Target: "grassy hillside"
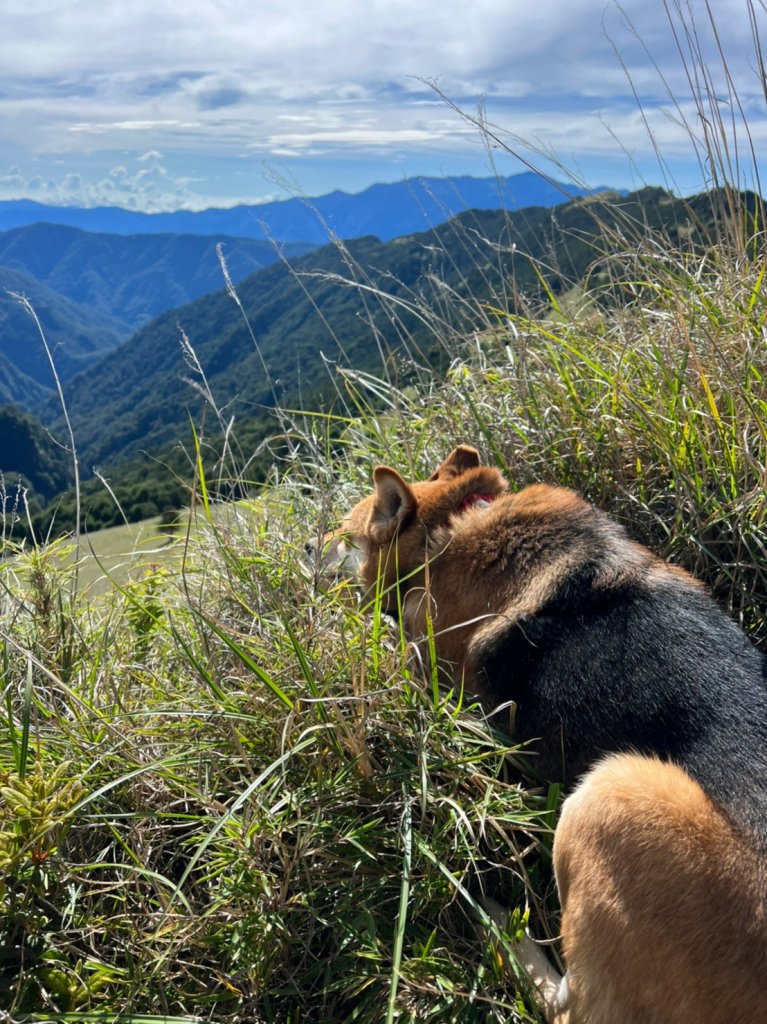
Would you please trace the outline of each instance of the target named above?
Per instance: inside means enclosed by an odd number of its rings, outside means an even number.
[[[437,339],[449,357],[444,374],[418,364],[403,367],[403,385],[387,373],[348,372],[342,386],[355,415],[285,415],[290,447],[274,450],[272,474],[249,510],[235,505],[219,519],[206,480],[196,481],[195,530],[180,536],[171,561],[149,566],[94,600],[77,587],[68,552],[59,545],[22,551],[6,542],[2,595],[4,699],[0,708],[0,989],[11,1019],[26,1021],[123,1014],[125,1020],[261,1022],[527,1022],[539,1019],[514,966],[512,934],[527,920],[538,935],[557,936],[558,920],[550,873],[551,825],[560,794],[535,789],[503,736],[492,736],[465,694],[438,692],[411,661],[399,628],[375,607],[359,609],[344,583],[329,585],[303,547],[369,487],[372,466],[385,461],[410,476],[427,475],[455,442],[475,442],[517,488],[533,480],[553,480],[578,488],[664,555],[694,570],[758,644],[767,648],[767,493],[767,370],[763,249],[743,242],[749,218],[735,205],[733,222],[719,221],[720,243],[693,255],[647,224],[640,245],[616,229],[597,267],[576,292],[551,289],[537,316],[507,306],[495,312],[450,295],[466,325]],[[483,932],[476,901],[485,892],[512,908],[507,931]],[[429,324],[451,323],[443,303]]]

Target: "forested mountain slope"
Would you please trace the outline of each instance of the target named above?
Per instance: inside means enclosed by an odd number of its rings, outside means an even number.
[[[187,410],[198,413],[203,401],[189,382],[196,372],[180,341],[184,330],[216,401],[241,418],[253,416],[277,399],[310,407],[332,388],[327,359],[358,369],[380,367],[382,357],[417,347],[423,358],[440,361],[442,335],[474,331],[488,305],[511,312],[520,303],[536,303],[565,290],[589,272],[598,273],[606,233],[629,242],[632,224],[642,232],[663,231],[672,243],[705,244],[714,219],[710,197],[681,201],[658,189],[647,189],[626,198],[612,197],[565,204],[553,210],[536,207],[515,213],[470,211],[432,231],[383,243],[374,238],[357,239],[342,246],[329,245],[288,265],[274,265],[248,278],[238,288],[242,310],[224,290],[162,315],[87,372],[66,383],[67,401],[85,464],[98,464],[178,438],[187,430]],[[59,411],[52,404],[45,417],[54,421]]]
[[[283,257],[297,257],[311,250],[313,246],[292,243],[279,249],[272,242],[221,235],[215,237],[173,234],[122,235],[95,233],[57,224],[38,223],[0,233],[0,266],[29,275],[72,301],[85,305],[92,311],[120,321],[124,337],[167,309],[185,305],[199,297],[222,288],[225,282],[216,247],[220,241],[230,276],[235,283]]]

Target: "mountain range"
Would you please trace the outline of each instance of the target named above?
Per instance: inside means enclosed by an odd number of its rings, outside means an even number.
[[[60,379],[65,380],[94,363],[164,311],[181,307],[224,286],[225,280],[217,248],[219,244],[233,284],[279,260],[292,260],[328,241],[329,230],[349,239],[370,233],[383,241],[440,224],[465,207],[514,209],[533,204],[548,207],[562,199],[567,187],[530,172],[506,178],[419,178],[388,185],[378,184],[356,195],[337,192],[312,200],[292,199],[250,207],[165,214],[145,214],[114,208],[83,209],[47,206],[27,200],[0,202],[0,245],[0,404],[14,403],[30,411],[40,410],[54,379],[40,335],[41,328],[52,350]],[[26,296],[38,317],[40,327],[12,294]],[[280,242],[263,240],[266,232]]]
[[[236,297],[224,288],[161,314],[80,372],[64,376],[63,387],[84,477],[95,468],[106,470],[129,517],[181,503],[188,464],[169,453],[169,445],[189,437],[189,418],[199,424],[206,417],[204,432],[215,448],[215,434],[234,416],[238,421],[236,436],[250,451],[277,426],[274,404],[317,409],[339,400],[337,366],[380,373],[384,364],[401,374],[410,354],[436,369],[456,353],[455,343],[474,335],[482,323],[495,332],[505,313],[543,308],[588,275],[592,283],[609,284],[604,253],[662,233],[671,245],[706,247],[715,236],[716,200],[710,194],[681,200],[660,189],[645,189],[627,196],[606,193],[562,204],[555,208],[533,207],[518,211],[468,211],[434,228],[386,242],[370,236],[327,245],[296,258],[273,263],[238,283]],[[67,438],[57,399],[37,396],[35,410],[62,446]],[[90,491],[87,499],[103,518],[116,515],[114,503],[101,486]],[[0,362],[0,385],[20,368],[6,357],[7,367]],[[222,410],[220,425],[203,392]],[[141,451],[155,453],[153,460],[136,460]],[[23,372],[40,387],[22,359]],[[610,301],[608,286],[599,301]]]
[[[135,330],[169,308],[183,306],[203,295],[220,289],[226,283],[215,238],[202,236],[156,235],[123,236],[91,233],[61,225],[37,224],[0,233],[0,405],[12,402],[32,411],[40,408],[55,382],[37,324],[16,296],[24,296],[33,307],[55,361],[58,374],[64,380],[87,367],[128,338]],[[230,278],[235,283],[279,259],[300,256],[315,247],[292,242],[279,248],[263,240],[223,237],[219,240]]]
[[[0,266],[26,273],[69,299],[118,322],[123,334],[129,333],[167,309],[184,305],[203,295],[223,288],[225,281],[217,249],[219,243],[231,279],[236,282],[281,258],[293,258],[309,251],[315,246],[302,243],[289,243],[278,248],[270,242],[221,234],[216,237],[172,234],[121,235],[87,232],[77,228],[47,223],[38,223],[0,233]]]
[[[445,358],[442,339],[470,334],[484,317],[489,326],[494,316],[482,313],[488,305],[511,312],[546,301],[541,275],[552,294],[561,293],[598,266],[606,232],[626,231],[632,223],[637,231],[662,230],[673,240],[703,237],[712,220],[710,199],[680,200],[658,189],[647,189],[624,198],[596,197],[561,205],[554,210],[536,207],[518,211],[469,211],[430,231],[382,242],[372,236],[326,246],[289,263],[273,264],[239,284],[237,304],[225,290],[161,315],[88,370],[66,382],[64,389],[84,464],[101,465],[145,448],[161,446],[183,433],[189,411],[196,417],[204,404],[198,389],[204,384],[227,416],[254,417],[278,402],[311,407],[334,391],[332,363],[361,370],[380,370],[383,361],[409,353],[435,365]],[[57,425],[55,403],[42,410],[44,421]],[[182,331],[195,355],[182,343]]]
[[[419,177],[388,184],[376,184],[355,195],[338,191],[316,198],[292,198],[253,205],[198,211],[183,210],[167,213],[145,213],[110,207],[88,208],[47,206],[30,200],[0,201],[0,231],[42,222],[79,228],[87,231],[120,235],[158,233],[236,237],[323,245],[333,237],[348,239],[372,234],[384,241],[423,230],[469,209],[497,209],[516,210],[531,206],[551,206],[604,189],[589,190],[551,180],[531,171],[507,177],[477,178],[467,176],[439,178]]]

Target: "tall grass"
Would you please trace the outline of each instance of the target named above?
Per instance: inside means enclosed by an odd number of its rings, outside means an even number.
[[[557,911],[550,870],[552,828],[560,794],[533,788],[519,753],[488,728],[468,694],[435,690],[412,662],[403,633],[375,605],[361,610],[345,583],[329,585],[303,544],[331,525],[369,484],[371,466],[385,461],[413,478],[428,474],[454,443],[471,441],[519,487],[542,479],[573,486],[625,522],[632,533],[700,577],[760,646],[767,646],[767,381],[764,230],[759,209],[728,186],[721,191],[717,244],[684,247],[630,219],[601,231],[591,276],[564,292],[554,292],[542,267],[539,297],[520,296],[513,282],[483,301],[448,293],[433,279],[421,294],[386,296],[349,257],[349,282],[381,309],[407,357],[375,374],[340,372],[337,414],[280,414],[289,445],[275,445],[274,476],[249,502],[221,504],[201,470],[195,487],[190,525],[167,561],[154,562],[94,601],[72,586],[72,553],[65,542],[24,550],[5,540],[0,580],[0,1002],[9,1022],[57,1020],[304,1022],[479,1022],[539,1019],[515,966],[512,938],[527,925],[542,939],[557,935]],[[411,340],[403,308],[428,325],[449,369],[437,379]],[[512,911],[505,932],[486,922],[481,898],[494,896]],[[242,494],[247,457],[215,486]],[[241,458],[230,422],[225,423],[230,459]]]
[[[0,856],[4,991],[12,1019],[81,1019],[100,1010],[137,1019],[380,1020],[385,1016],[465,1020],[508,1019],[516,1000],[505,989],[498,956],[475,929],[476,901],[484,890],[513,892],[525,907],[525,874],[541,875],[533,854],[548,828],[545,794],[525,794],[504,766],[504,749],[456,701],[438,700],[411,675],[399,636],[380,615],[362,616],[343,594],[315,592],[312,567],[302,557],[307,522],[320,516],[304,482],[286,485],[257,508],[231,508],[198,528],[182,573],[156,566],[97,607],[66,598],[66,573],[58,550],[29,553],[4,566],[4,726],[8,729],[0,789]]]
[[[558,931],[548,852],[558,793],[535,790],[505,738],[491,734],[466,694],[437,692],[410,661],[404,637],[377,607],[359,610],[347,585],[322,586],[320,568],[303,550],[308,535],[333,523],[368,484],[371,465],[383,460],[416,477],[428,473],[454,442],[472,441],[519,486],[541,478],[577,487],[659,551],[694,570],[760,645],[765,642],[765,473],[767,464],[764,257],[756,246],[746,261],[720,247],[699,255],[671,251],[649,236],[642,246],[614,253],[582,290],[533,318],[486,306],[475,334],[453,344],[450,371],[436,382],[414,367],[406,385],[360,373],[344,373],[341,384],[354,415],[294,417],[290,436],[302,455],[276,467],[274,480],[251,502],[219,506],[201,477],[192,522],[173,556],[91,602],[68,584],[73,570],[64,544],[18,551],[2,563],[2,750],[0,786],[0,923],[3,991],[12,1020],[87,1019],[102,1012],[128,1020],[359,1021],[396,1020],[477,1021],[538,1019],[513,968],[513,934],[528,920],[542,938]],[[494,896],[514,911],[505,934],[480,925],[482,896]]]

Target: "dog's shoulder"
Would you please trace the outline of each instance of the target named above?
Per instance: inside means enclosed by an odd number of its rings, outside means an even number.
[[[630,537],[622,525],[570,489],[546,484],[535,484],[519,491],[501,494],[483,514],[450,520],[435,543],[445,551],[445,561],[462,561],[470,571],[472,585],[484,593],[486,601],[504,614],[507,622],[520,616],[575,607],[607,601],[627,600],[646,590],[665,585],[671,589],[700,590],[700,585],[684,571],[669,565]]]

